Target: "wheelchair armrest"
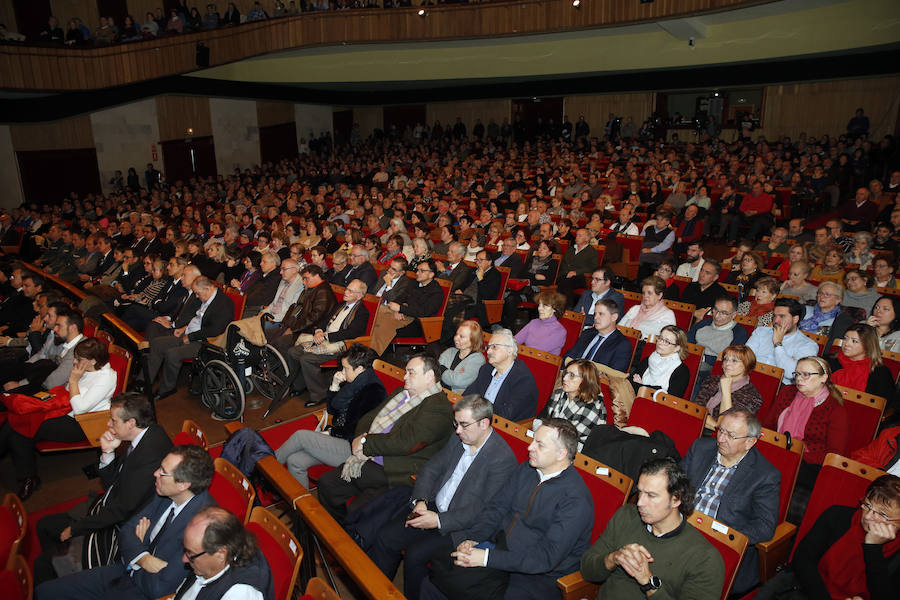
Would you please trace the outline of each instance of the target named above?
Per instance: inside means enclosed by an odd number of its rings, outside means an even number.
[[[440,339],[441,332],[444,316],[438,316],[436,317],[420,317],[419,319],[423,332],[424,339],[429,343]]]
[[[793,544],[793,540],[797,529],[795,525],[787,522],[782,522],[777,525],[773,539],[756,544],[759,560],[759,566],[760,580],[764,582],[773,577],[778,566],[786,562]]]
[[[582,598],[594,598],[600,586],[596,584],[584,580],[579,570],[566,576],[557,579],[557,587],[560,589],[563,600],[578,600]]]

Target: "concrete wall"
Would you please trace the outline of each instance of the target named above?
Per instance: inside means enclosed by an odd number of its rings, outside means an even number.
[[[2,193],[0,197],[0,208],[9,209],[20,205],[24,200],[24,196],[18,169],[18,165],[9,126],[0,126],[0,189]]]
[[[152,162],[157,169],[163,170],[158,120],[157,105],[153,98],[94,113],[90,117],[101,180],[105,194],[112,191],[108,183],[116,170],[120,170],[127,177],[128,168],[134,167],[143,183],[143,173],[147,164]],[[154,145],[157,149],[155,162],[152,150]]]
[[[311,137],[319,137],[322,132],[333,132],[333,122],[332,118],[333,108],[327,105],[294,104],[297,141],[300,148],[302,138],[308,142]]]
[[[236,167],[243,169],[248,168],[261,163],[256,101],[210,98],[209,103],[218,174],[223,175],[230,175]]]

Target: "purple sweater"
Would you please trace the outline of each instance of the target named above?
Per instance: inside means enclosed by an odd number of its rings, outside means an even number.
[[[532,320],[515,335],[516,342],[538,350],[560,355],[566,339],[566,330],[554,315],[543,321],[538,318]]]

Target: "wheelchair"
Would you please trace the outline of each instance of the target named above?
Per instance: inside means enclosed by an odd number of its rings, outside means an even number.
[[[284,358],[276,348],[269,344],[258,346],[251,343],[241,334],[239,328],[232,324],[226,329],[226,349],[204,341],[194,365],[194,373],[192,379],[192,391],[199,394],[204,405],[213,412],[215,417],[221,420],[236,420],[242,418],[247,396],[255,390],[271,402],[263,417],[269,416],[288,380],[289,368]]]

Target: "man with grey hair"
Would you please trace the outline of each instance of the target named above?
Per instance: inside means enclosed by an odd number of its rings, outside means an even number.
[[[696,494],[695,509],[748,536],[749,544],[735,579],[733,591],[740,595],[758,583],[758,559],[755,544],[772,538],[778,519],[781,474],[755,447],[761,433],[761,422],[750,410],[734,407],[720,414],[716,438],[704,437],[695,441],[682,461],[682,467],[689,477]]]
[[[769,241],[761,241],[754,249],[754,251],[767,253],[769,255],[773,253],[786,254],[790,248],[786,242],[788,235],[788,230],[783,227],[776,227],[772,230]]]
[[[402,558],[404,562],[404,588],[407,599],[416,600],[432,556],[439,553],[445,556],[469,536],[467,529],[481,514],[485,501],[493,497],[503,486],[517,465],[515,455],[500,435],[492,434],[493,405],[480,395],[465,396],[454,405],[455,436],[419,470],[410,499],[411,513],[388,522],[380,529],[371,552],[373,560],[388,577],[393,580]]]
[[[822,327],[829,327],[833,324],[835,319],[841,311],[841,304],[843,297],[843,287],[833,282],[827,281],[820,284],[817,291],[815,305],[805,307],[805,314],[798,326],[800,330],[811,333],[819,333]]]
[[[536,416],[537,410],[538,391],[535,379],[525,363],[517,358],[518,346],[511,331],[501,328],[494,331],[486,348],[488,362],[482,365],[474,382],[465,389],[464,395],[477,394],[483,396],[493,404],[494,414],[513,421],[519,421]]]
[[[349,257],[349,264],[339,273],[335,274],[331,281],[339,285],[346,287],[349,283],[355,279],[359,279],[365,283],[369,292],[373,294],[376,290],[372,288],[377,285],[378,276],[373,266],[369,261],[369,251],[360,245],[356,245],[350,250]]]
[[[276,252],[266,251],[261,254],[260,269],[262,276],[258,281],[249,286],[245,294],[245,305],[242,317],[246,318],[258,315],[264,306],[271,304],[281,281],[281,274],[279,268],[281,264],[281,259]]]
[[[273,329],[278,327],[289,309],[297,300],[304,288],[300,272],[300,266],[297,260],[289,258],[282,261],[280,267],[281,280],[277,289],[272,303],[263,307],[261,311],[271,318],[265,325],[265,329]]]

